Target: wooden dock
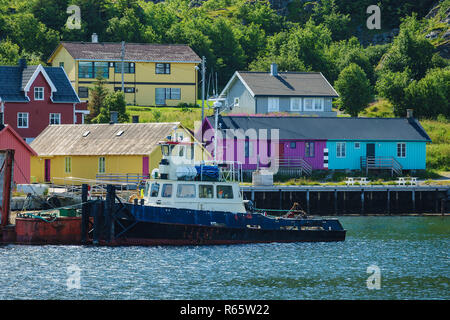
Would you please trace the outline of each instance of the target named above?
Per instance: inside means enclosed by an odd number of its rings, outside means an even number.
[[[407,186],[385,185],[345,186],[280,186],[275,185],[271,186],[240,186],[245,199],[252,200],[256,208],[260,208],[276,210],[289,210],[295,201],[309,214],[324,215],[353,214],[396,214],[437,213],[444,214],[450,212],[450,186]]]

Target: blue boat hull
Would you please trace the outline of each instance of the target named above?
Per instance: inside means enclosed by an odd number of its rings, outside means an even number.
[[[279,242],[317,242],[344,241],[346,233],[337,219],[296,219],[278,218],[252,213],[235,213],[167,208],[126,204],[125,207],[132,217],[117,219],[114,228],[115,239],[114,243],[120,245],[202,245]]]

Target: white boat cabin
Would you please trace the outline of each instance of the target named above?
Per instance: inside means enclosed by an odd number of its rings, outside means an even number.
[[[163,157],[158,168],[152,171],[152,179],[146,182],[144,193],[145,205],[184,209],[241,213],[246,212],[242,194],[238,181],[223,181],[221,172],[216,179],[208,179],[203,177],[203,170],[199,175],[193,160],[193,158],[188,150],[192,150],[191,146],[186,143],[168,142],[160,143]],[[196,164],[206,166],[203,162]],[[221,170],[218,166],[214,169]]]

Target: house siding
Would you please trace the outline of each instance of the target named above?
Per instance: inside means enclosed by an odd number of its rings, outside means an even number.
[[[232,105],[235,98],[239,98],[239,106],[233,108],[232,112],[234,113],[255,114],[255,99],[246,88],[242,82],[238,78],[232,86],[231,86],[230,90],[227,95],[226,102],[227,105]]]
[[[402,166],[404,170],[419,169],[426,169],[426,142],[396,141],[397,142],[388,141],[357,141],[353,140],[349,141],[329,141],[327,143],[327,147],[329,151],[329,169],[346,169],[357,170],[361,169],[360,157],[366,156],[366,147],[368,143],[375,143],[375,157],[394,157]],[[336,153],[336,142],[346,142],[346,156],[343,158],[337,158]],[[397,143],[406,143],[406,157],[404,158],[397,157]],[[360,149],[355,148],[355,142],[360,142]]]
[[[4,105],[4,123],[9,125],[19,134],[24,138],[34,138],[48,126],[50,121],[49,117],[50,113],[61,113],[61,124],[74,124],[74,107],[73,103],[53,103],[51,100],[51,89],[49,85],[42,74],[41,72],[36,78],[27,94],[30,100],[31,101],[23,103],[5,102]],[[28,128],[17,128],[17,117],[19,112],[28,113]],[[34,100],[34,87],[44,87],[44,100]]]
[[[290,102],[291,97],[279,97],[279,112],[298,114],[308,116],[336,116],[336,112],[332,111],[332,98],[324,98],[324,111],[303,111],[303,103],[304,97],[300,97],[302,100],[302,107],[300,111],[291,111]],[[256,101],[256,109],[255,113],[262,114],[269,113],[268,106],[268,101],[269,97],[263,96],[255,97]]]
[[[324,150],[326,146],[326,140],[285,140],[279,142],[282,147],[282,153],[284,154],[279,156],[287,159],[297,159],[301,158],[311,165],[313,169],[324,169]],[[305,146],[306,142],[314,142],[314,157],[305,157]],[[291,148],[291,142],[296,142],[295,148]]]

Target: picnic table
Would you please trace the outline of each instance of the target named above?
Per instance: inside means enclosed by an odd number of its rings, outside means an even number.
[[[347,177],[345,183],[346,181],[347,186],[351,185],[355,185],[353,184],[357,183],[361,185],[367,185],[370,181],[365,177]]]
[[[417,177],[399,177],[397,181],[397,185],[406,185],[406,183],[409,183],[411,185],[417,185]]]

